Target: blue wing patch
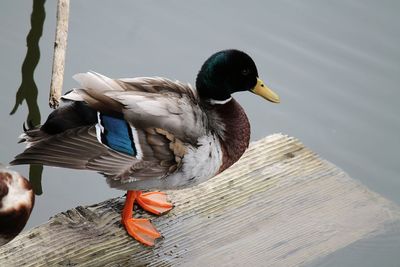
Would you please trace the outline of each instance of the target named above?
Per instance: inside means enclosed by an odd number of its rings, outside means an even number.
[[[115,117],[99,113],[98,122],[101,126],[100,138],[102,143],[112,149],[132,156],[137,156],[137,150],[135,146],[134,139],[132,135],[132,130],[129,124],[122,118]]]

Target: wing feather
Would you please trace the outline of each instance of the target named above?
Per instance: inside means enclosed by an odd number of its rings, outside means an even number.
[[[95,170],[105,174],[109,173],[117,176],[125,170],[130,169],[134,164],[140,162],[135,158],[112,150],[98,142],[94,126],[87,126],[83,127],[70,129],[60,134],[49,136],[29,147],[21,154],[17,155],[11,164],[42,164],[52,166],[79,169],[84,169]],[[102,164],[97,164],[99,159],[103,159]]]
[[[72,91],[62,98],[74,100],[79,98],[86,102],[91,107],[97,110],[106,112],[115,111],[113,112],[123,113],[126,120],[139,128],[162,128],[172,133],[183,141],[195,144],[200,136],[203,136],[207,130],[207,118],[199,104],[199,99],[197,93],[192,89],[190,85],[162,78],[153,78],[145,77],[139,78],[114,80],[97,73],[90,72],[79,74],[73,77],[80,83],[81,88]]]
[[[24,152],[16,156],[10,164],[14,165],[21,164],[40,164],[58,167],[93,170],[101,173],[112,180],[118,180],[122,183],[148,179],[159,179],[180,168],[180,166],[186,150],[181,141],[164,130],[158,129],[149,129],[146,131],[140,131],[140,146],[145,152],[141,160],[134,157],[111,149],[100,143],[97,138],[95,126],[85,126],[70,129],[55,135],[48,135],[35,129],[31,130],[34,134],[35,143],[27,148]],[[29,137],[30,131],[28,131],[23,138],[29,143],[31,137]],[[40,133],[43,135],[40,139]]]

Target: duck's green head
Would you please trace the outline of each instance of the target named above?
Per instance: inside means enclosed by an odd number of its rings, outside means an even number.
[[[198,74],[196,81],[196,88],[201,98],[212,103],[224,103],[230,99],[232,93],[242,91],[250,91],[272,102],[276,103],[280,102],[279,96],[266,86],[262,80],[258,77],[258,72],[254,61],[245,53],[241,51],[231,49],[233,50],[224,50],[216,53],[206,60]]]

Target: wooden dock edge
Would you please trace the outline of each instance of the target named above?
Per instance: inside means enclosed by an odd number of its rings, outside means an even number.
[[[329,254],[356,241],[382,233],[400,221],[400,211],[399,207],[363,186],[334,165],[322,159],[294,138],[279,134],[273,134],[252,144],[240,161],[220,175],[198,186],[168,193],[175,206],[171,212],[161,217],[153,217],[141,211],[140,216],[150,217],[164,237],[154,248],[144,247],[128,236],[120,223],[120,214],[123,204],[124,197],[111,199],[91,206],[78,207],[56,215],[47,222],[23,233],[11,242],[0,248],[0,266],[226,266],[300,266]]]

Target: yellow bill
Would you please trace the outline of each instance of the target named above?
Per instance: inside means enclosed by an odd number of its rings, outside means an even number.
[[[258,78],[257,79],[257,83],[255,87],[251,89],[251,93],[252,92],[260,96],[269,101],[276,103],[280,103],[280,99],[278,95],[266,86],[262,80]]]

